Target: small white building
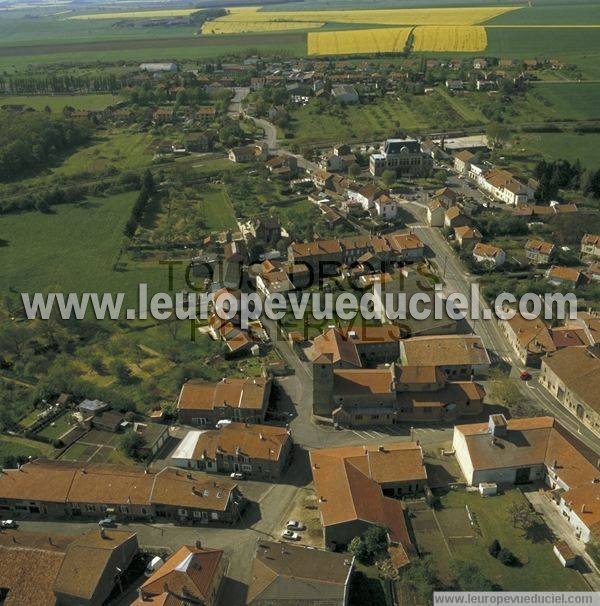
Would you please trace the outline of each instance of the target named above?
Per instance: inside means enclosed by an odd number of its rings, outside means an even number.
[[[474,246],[472,255],[474,260],[478,263],[488,265],[495,267],[499,267],[505,263],[506,259],[506,254],[504,250],[498,247],[492,245],[479,242]]]

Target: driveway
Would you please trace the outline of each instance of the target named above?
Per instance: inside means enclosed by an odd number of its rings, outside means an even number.
[[[586,551],[583,543],[575,538],[573,533],[573,529],[561,514],[559,510],[547,496],[545,491],[532,491],[523,493],[535,510],[542,515],[546,524],[557,538],[564,540],[574,552],[582,560],[579,564],[578,568],[587,582],[594,591],[600,591],[600,572]]]

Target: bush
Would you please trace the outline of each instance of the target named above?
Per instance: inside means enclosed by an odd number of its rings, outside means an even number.
[[[497,558],[499,554],[502,549],[500,544],[498,540],[494,539],[492,543],[490,545],[488,549],[488,551],[492,557]]]
[[[505,548],[501,548],[497,555],[497,559],[506,566],[515,566],[518,562],[516,556],[509,550]]]

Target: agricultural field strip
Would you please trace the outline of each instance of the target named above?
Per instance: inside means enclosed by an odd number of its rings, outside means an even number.
[[[386,52],[402,52],[405,48],[412,28],[385,28],[350,30],[327,32],[309,33],[307,39],[308,55],[367,53]]]
[[[486,50],[487,45],[487,36],[485,28],[481,26],[426,26],[424,27],[416,27],[413,32],[414,37],[413,46],[413,51],[447,52],[445,51],[462,52],[473,52]]]

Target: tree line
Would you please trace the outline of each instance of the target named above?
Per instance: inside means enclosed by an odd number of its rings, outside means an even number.
[[[45,112],[24,112],[0,111],[0,181],[11,181],[25,176],[46,166],[58,156],[90,140],[92,135],[92,124],[87,120],[75,119],[49,114]]]

